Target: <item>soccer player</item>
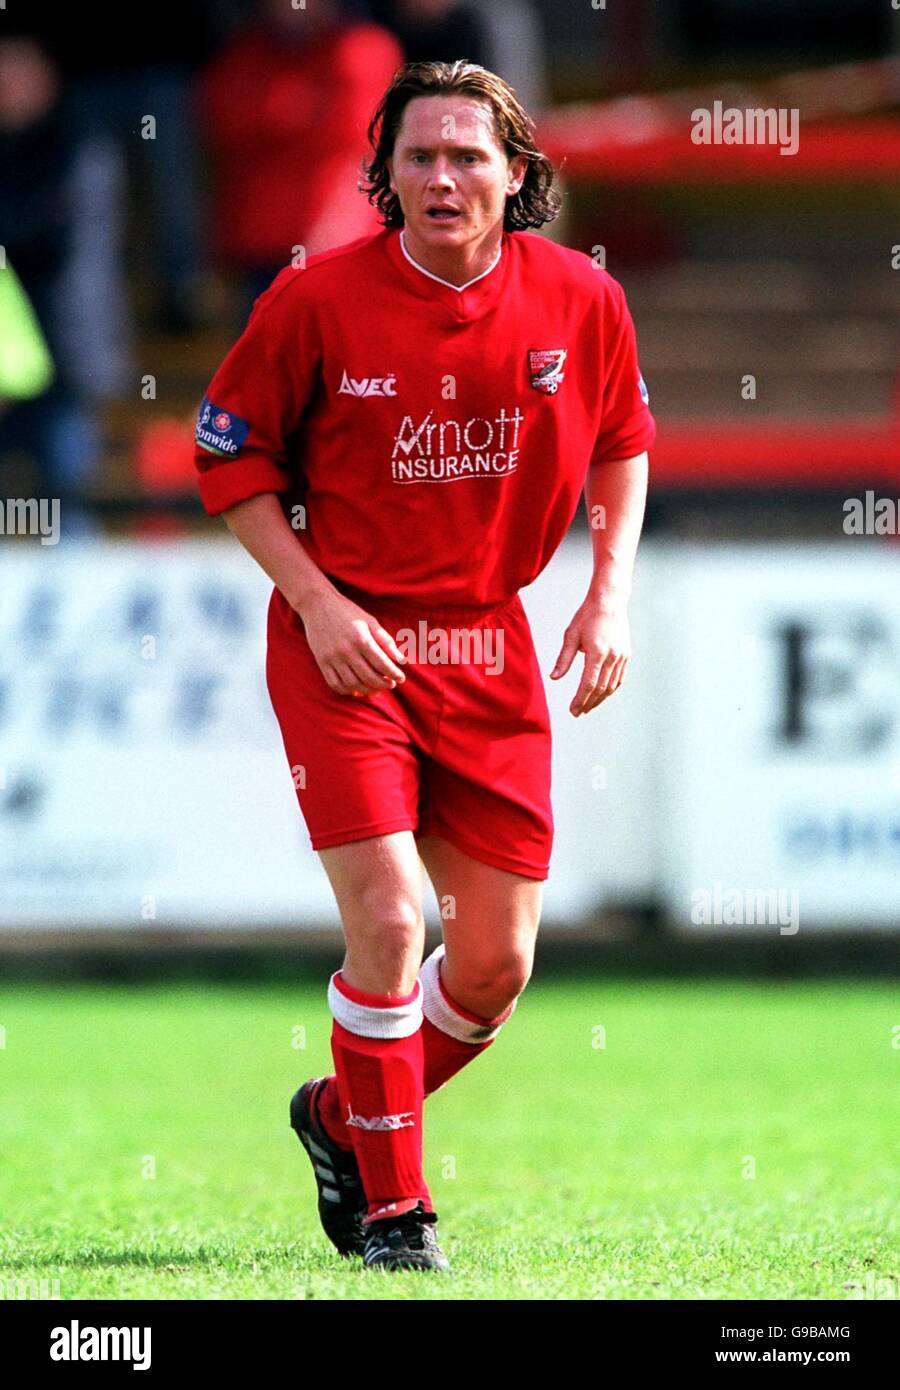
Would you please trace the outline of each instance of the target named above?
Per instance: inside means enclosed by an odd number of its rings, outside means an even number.
[[[448,1269],[435,1235],[436,1212],[423,1173],[423,1101],[492,1044],[530,977],[552,839],[549,718],[543,683],[519,591],[543,570],[568,530],[583,490],[592,527],[593,572],[563,635],[552,679],[584,657],[570,711],[576,718],[596,708],[620,687],[630,656],[627,604],[646,495],[647,453],[656,433],[637,359],[634,328],[620,285],[589,256],[530,233],[558,212],[552,167],[535,145],[533,124],[506,83],[481,67],[461,62],[408,64],[396,73],[371,122],[366,194],[382,214],[384,230],[283,269],[256,302],[245,331],[217,371],[202,404],[197,429],[199,488],[208,514],[219,515],[274,582],[268,613],[267,680],[303,817],[334,891],[346,940],[345,960],[328,984],[335,1074],[307,1081],[291,1100],[291,1123],[314,1164],[322,1226],[337,1249],[370,1267]],[[423,961],[422,863],[442,907],[443,943]]]

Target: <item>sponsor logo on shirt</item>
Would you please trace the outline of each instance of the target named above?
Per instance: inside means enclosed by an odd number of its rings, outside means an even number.
[[[531,386],[540,392],[551,395],[557,392],[564,379],[563,367],[567,356],[567,349],[529,350],[529,361]]]
[[[197,444],[209,452],[225,456],[233,456],[237,454],[247,438],[250,428],[249,423],[238,416],[217,406],[204,396],[199,412],[195,436]]]
[[[395,435],[391,463],[393,481],[399,484],[449,482],[465,478],[502,477],[516,472],[519,455],[519,435],[525,416],[517,404],[511,412],[504,407],[492,418],[472,417],[467,420],[433,420],[434,412],[430,410],[418,424],[407,413]]]
[[[345,369],[337,394],[347,394],[360,398],[379,396],[393,397],[397,395],[396,378],[394,374],[378,378],[363,377],[358,379],[350,377]]]

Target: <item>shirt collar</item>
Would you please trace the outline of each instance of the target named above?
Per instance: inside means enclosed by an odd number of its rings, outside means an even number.
[[[407,249],[405,238],[405,227],[400,232],[399,242],[402,252],[408,262],[423,275],[452,290],[461,293],[489,275],[497,266],[502,258],[503,248],[502,240],[495,259],[487,269],[462,286],[454,285],[422,267],[412,256]]]

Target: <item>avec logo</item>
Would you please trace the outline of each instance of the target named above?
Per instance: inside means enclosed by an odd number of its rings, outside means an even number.
[[[350,377],[345,369],[340,387],[337,394],[349,394],[360,398],[364,397],[379,396],[393,397],[397,395],[396,384],[396,376],[392,374],[386,377],[378,378],[362,378],[358,379]]]

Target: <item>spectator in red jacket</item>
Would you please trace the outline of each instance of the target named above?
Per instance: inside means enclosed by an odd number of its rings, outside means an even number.
[[[201,108],[213,159],[214,253],[220,264],[240,271],[245,293],[243,313],[301,246],[307,256],[379,230],[378,214],[357,190],[368,121],[393,73],[405,61],[397,40],[380,26],[356,17],[341,0],[316,0],[316,5],[295,9],[283,0],[258,0],[255,19],[232,39],[207,68],[201,83]]]

